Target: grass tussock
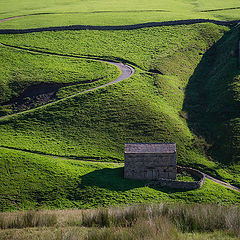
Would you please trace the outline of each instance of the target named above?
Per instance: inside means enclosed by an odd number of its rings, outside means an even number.
[[[160,227],[157,222],[168,221],[183,232],[211,232],[223,230],[237,236],[240,236],[240,209],[237,207],[227,207],[212,205],[193,205],[189,206],[185,205],[171,205],[161,204],[159,205],[142,206],[112,209],[100,209],[90,213],[90,215],[87,211],[82,213],[82,226],[89,227],[110,228],[105,230],[100,234],[110,234],[116,228],[130,228],[134,229],[146,223],[147,226],[153,226],[157,235]],[[124,229],[117,233],[120,234],[127,234]],[[138,232],[144,230],[144,226],[140,227]],[[155,231],[151,230],[152,234]],[[132,229],[131,232],[135,232]],[[146,221],[149,222],[147,225]]]
[[[183,205],[181,206],[175,206],[171,208],[165,206],[164,210],[163,215],[168,217],[178,228],[185,232],[191,232],[193,231],[204,232],[220,230],[225,230],[237,235],[240,236],[240,211],[239,207],[228,207],[213,205],[206,205],[202,206],[198,205],[187,206]]]
[[[138,219],[132,226],[131,228],[119,227],[114,227],[99,229],[95,229],[89,232],[87,239],[90,240],[106,240],[104,239],[121,240],[150,239],[154,240],[161,239],[170,239],[175,240],[180,239],[179,234],[175,226],[171,223],[169,219],[161,217],[151,219],[151,218],[146,219],[142,218]]]
[[[11,213],[2,213],[0,216],[0,234],[8,240],[11,235],[15,239],[67,239],[72,240],[77,239],[96,240],[122,240],[149,239],[153,240],[158,239],[169,239],[173,240],[184,239],[183,236],[191,236],[188,234],[195,234],[200,238],[202,234],[208,236],[213,235],[230,236],[236,239],[240,237],[240,208],[234,206],[228,207],[213,205],[181,205],[159,204],[157,205],[147,205],[131,206],[115,208],[88,210],[39,211]],[[18,230],[13,230],[13,228],[18,228]],[[25,232],[23,228],[26,228]]]
[[[17,228],[38,227],[47,227],[54,226],[57,222],[57,218],[55,214],[54,213],[50,213],[38,211],[30,211],[28,212],[24,212],[16,214],[6,213],[4,213],[0,214],[0,229]]]

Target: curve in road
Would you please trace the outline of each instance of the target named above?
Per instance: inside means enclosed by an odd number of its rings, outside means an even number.
[[[64,54],[49,52],[42,51],[29,49],[16,46],[9,45],[1,43],[0,42],[0,46],[8,47],[13,48],[20,50],[24,50],[28,52],[31,52],[45,54],[59,56],[71,57],[72,58],[85,59],[102,62],[116,66],[121,71],[121,75],[119,77],[112,81],[103,85],[86,90],[61,99],[56,101],[52,103],[48,103],[42,106],[34,108],[34,110],[37,109],[48,106],[49,105],[55,104],[66,99],[73,97],[77,95],[92,91],[98,89],[117,83],[126,79],[130,77],[135,73],[135,69],[132,66],[117,62],[106,60],[94,58],[77,56],[72,55]],[[13,116],[22,114],[30,111],[32,110],[27,110],[21,112],[1,117],[0,116],[0,120]]]

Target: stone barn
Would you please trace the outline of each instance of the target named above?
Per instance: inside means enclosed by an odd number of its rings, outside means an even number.
[[[151,180],[168,179],[175,180],[177,171],[176,162],[176,143],[131,143],[129,144],[125,144],[125,158],[124,177],[131,179]]]

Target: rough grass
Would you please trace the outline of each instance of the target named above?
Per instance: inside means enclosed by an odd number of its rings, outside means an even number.
[[[38,227],[48,227],[56,225],[57,221],[56,215],[52,213],[45,213],[30,211],[31,212],[26,212],[19,214],[15,215],[9,214],[1,214],[0,217],[0,228],[2,229],[17,228]]]
[[[165,204],[160,205],[131,207],[120,209],[103,209],[92,213],[90,212],[83,212],[82,219],[82,225],[89,227],[97,226],[98,227],[130,227],[138,223],[139,219],[148,219],[150,224],[151,220],[158,222],[159,218],[163,217],[170,220],[177,228],[184,232],[212,232],[218,230],[231,231],[233,235],[239,236],[240,232],[239,229],[240,225],[240,221],[239,219],[240,215],[238,207],[233,207],[227,208],[214,205],[195,205],[187,206],[178,204],[169,206]]]
[[[50,235],[52,239],[99,239],[105,240],[130,239],[177,239],[208,239],[207,237],[214,239],[237,239],[240,235],[239,207],[224,207],[213,205],[177,205],[161,204],[159,205],[149,205],[131,206],[119,208],[88,210],[45,211],[14,213],[4,213],[0,214],[0,227],[5,230],[0,230],[2,239],[10,239],[12,237],[19,239],[47,239]],[[38,218],[38,224],[32,222],[32,218]],[[19,222],[19,219],[25,219],[26,215],[29,220]],[[12,228],[24,228],[23,230],[9,230]],[[49,215],[54,219],[49,221]]]

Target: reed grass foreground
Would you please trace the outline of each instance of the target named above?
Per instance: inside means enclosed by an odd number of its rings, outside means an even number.
[[[101,240],[108,239],[112,240],[127,239],[169,239],[187,239],[188,234],[197,234],[195,239],[201,239],[201,235],[208,234],[220,234],[221,238],[211,238],[214,239],[238,239],[240,236],[240,208],[236,206],[229,207],[213,205],[180,205],[159,204],[157,205],[143,205],[114,208],[89,210],[84,210],[30,211],[26,212],[0,213],[0,239],[43,239],[67,239],[71,240],[78,239]]]

